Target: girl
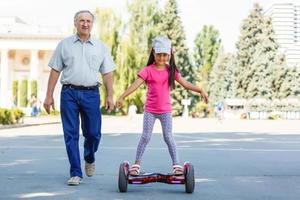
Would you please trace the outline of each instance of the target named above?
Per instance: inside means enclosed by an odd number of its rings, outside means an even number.
[[[177,155],[176,146],[172,133],[172,118],[170,96],[170,90],[175,88],[175,80],[185,88],[197,92],[201,94],[205,102],[208,103],[208,96],[199,88],[182,78],[176,66],[173,54],[171,50],[171,42],[167,37],[157,36],[153,41],[153,45],[147,66],[138,73],[138,77],[135,81],[116,101],[116,108],[120,108],[123,104],[124,98],[129,95],[145,82],[147,86],[147,97],[145,105],[145,109],[143,123],[143,132],[137,148],[135,164],[129,168],[130,175],[138,175],[140,171],[140,167],[142,156],[145,150],[146,146],[150,140],[155,120],[158,118],[160,121],[162,126],[163,136],[168,148],[173,164],[173,173],[177,175],[183,173],[183,168],[179,164]]]

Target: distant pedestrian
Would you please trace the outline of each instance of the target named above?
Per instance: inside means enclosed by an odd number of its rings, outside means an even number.
[[[224,116],[224,106],[223,102],[217,102],[215,106],[215,113],[218,120],[223,120]]]
[[[132,105],[131,103],[129,107],[128,108],[128,115],[130,119],[130,120],[134,120],[132,119],[136,116],[137,112],[137,106],[132,103]]]
[[[31,116],[34,117],[38,116],[39,112],[38,107],[38,100],[33,94],[30,100],[31,110]]]

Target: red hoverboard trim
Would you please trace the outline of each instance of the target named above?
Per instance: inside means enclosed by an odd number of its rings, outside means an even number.
[[[185,184],[185,179],[184,175],[165,174],[157,173],[153,173],[149,174],[143,174],[135,176],[129,176],[128,179],[128,183],[131,184],[144,184],[154,182],[158,182],[170,184]]]

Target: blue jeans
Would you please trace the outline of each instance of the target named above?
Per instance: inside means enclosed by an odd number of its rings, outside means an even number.
[[[84,138],[84,160],[89,163],[93,163],[95,160],[95,152],[97,151],[101,137],[101,122],[100,103],[100,99],[99,92],[98,88],[94,90],[78,90],[71,88],[63,86],[61,93],[61,103],[60,107],[61,111],[61,116],[64,134],[64,138],[69,161],[70,163],[70,176],[77,176],[82,177],[81,165],[80,161],[79,142],[79,115],[81,119],[81,127]]]
[[[39,112],[37,107],[35,106],[33,107],[32,108],[31,116],[36,117],[37,116]]]

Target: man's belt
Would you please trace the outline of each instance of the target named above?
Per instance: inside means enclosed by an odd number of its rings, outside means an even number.
[[[74,89],[77,90],[94,90],[98,89],[99,86],[98,85],[92,86],[81,86],[69,84],[63,84],[63,87],[68,88]]]

